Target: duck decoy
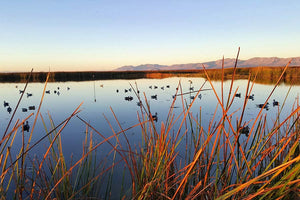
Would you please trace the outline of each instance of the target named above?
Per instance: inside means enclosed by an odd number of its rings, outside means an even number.
[[[168,86],[167,84],[166,88],[170,88],[169,84]]]
[[[252,100],[253,102],[254,98],[254,94],[247,96],[247,98]]]
[[[129,96],[125,97],[125,100],[128,101],[132,101],[133,99],[133,97],[132,96]]]
[[[105,86],[102,84],[99,86],[102,88]]]
[[[137,101],[137,106],[141,107],[142,106],[142,102],[140,100],[138,103]]]
[[[70,87],[67,87],[67,90],[70,90]]]
[[[152,94],[151,99],[153,99],[157,100],[157,95],[153,95]]]
[[[259,108],[263,108],[267,110],[269,110],[269,103],[267,101],[267,103],[264,107],[264,104],[257,104],[258,109]]]
[[[29,106],[28,109],[31,110],[35,110],[35,106]]]
[[[57,92],[55,89],[54,91],[55,95]]]
[[[196,98],[194,96],[190,96],[190,99],[194,100],[192,99]]]
[[[177,95],[172,95],[173,100],[176,96]]]
[[[23,131],[29,132],[30,128],[29,123],[28,125],[28,121],[25,122],[27,123],[23,125]]]
[[[126,93],[129,91],[126,89],[123,91]]]
[[[133,90],[130,88],[127,90],[130,92]]]
[[[57,87],[58,91],[60,88],[61,87]]]
[[[9,103],[5,101],[4,102],[4,107],[10,106],[9,105]]]
[[[202,94],[199,94],[198,97],[200,100],[202,98]]]
[[[159,87],[155,86],[154,85],[154,89],[157,89]]]
[[[152,86],[149,86],[150,89],[152,89]]]
[[[27,108],[22,108],[22,112],[27,112],[28,111]]]
[[[12,108],[10,107],[8,107],[7,110],[8,113],[10,114],[12,110]]]
[[[32,96],[32,93],[25,93],[27,94],[27,98]]]
[[[194,91],[194,87],[190,87],[189,90]]]
[[[241,98],[241,93],[237,93],[236,92],[235,97]]]
[[[241,128],[239,132],[241,133],[239,134],[245,134],[246,136],[247,137],[248,137],[249,131],[249,127],[247,126],[242,128]]]
[[[274,99],[273,100],[273,108],[275,106],[279,106],[279,102]]]
[[[24,90],[19,90],[20,95],[21,94],[24,93]]]
[[[45,91],[45,93],[50,94],[50,90],[46,90],[48,91]]]
[[[116,92],[118,93],[119,91],[117,88]]]
[[[60,94],[59,90],[57,93],[58,97]]]
[[[150,116],[152,119],[153,121],[157,122],[158,120],[157,112],[156,111],[155,115],[150,115]],[[152,116],[153,117],[151,117],[151,116]]]
[[[162,86],[161,89],[164,90],[164,86]]]

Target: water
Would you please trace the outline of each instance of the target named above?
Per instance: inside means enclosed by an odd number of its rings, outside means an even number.
[[[137,104],[139,100],[131,88],[130,84],[139,92],[143,105],[146,105],[144,95],[146,96],[152,114],[157,113],[158,119],[156,123],[159,131],[161,123],[166,121],[167,115],[173,100],[172,96],[174,95],[180,81],[183,93],[189,93],[183,96],[184,104],[188,104],[192,101],[191,96],[197,95],[189,88],[193,87],[195,92],[205,83],[204,87],[205,91],[201,92],[201,98],[195,96],[195,101],[191,108],[191,112],[196,119],[200,117],[199,113],[201,107],[201,123],[204,129],[207,131],[209,123],[212,119],[218,102],[212,89],[209,83],[202,78],[194,78],[174,77],[176,78],[156,79],[120,80],[112,80],[76,82],[56,82],[48,83],[46,90],[50,90],[50,94],[46,93],[41,108],[40,113],[45,120],[48,130],[51,130],[49,115],[53,119],[55,126],[70,116],[73,111],[83,102],[78,116],[85,120],[105,137],[108,137],[121,130],[110,109],[114,111],[120,125],[125,129],[139,123],[138,118],[141,109]],[[74,160],[79,159],[82,154],[82,146],[85,135],[86,127],[84,123],[76,117],[73,117],[61,133],[63,144],[63,149],[65,157],[69,159],[72,154]],[[29,83],[28,87],[25,93],[10,127],[9,131],[15,123],[17,119],[23,120],[31,113],[36,113],[40,103],[44,86],[44,83]],[[263,104],[275,85],[255,84],[252,91],[254,95],[254,100],[249,100],[245,112],[243,122],[248,122],[255,118],[260,110],[256,105]],[[262,114],[267,114],[267,118],[272,122],[276,120],[276,115],[281,108],[290,86],[281,83],[276,89],[269,101],[269,110],[264,109]],[[8,102],[13,111],[17,104],[20,94],[19,90],[23,90],[25,84],[21,83],[0,83],[0,102]],[[232,117],[240,116],[242,106],[244,102],[247,80],[236,80],[233,86],[233,92],[238,88],[238,93],[241,93],[241,98],[236,97],[230,110],[229,113],[237,111]],[[300,86],[292,86],[281,114],[283,120],[291,111],[292,106],[299,94]],[[142,138],[140,127],[129,129],[126,133],[131,145],[138,147],[141,143]],[[7,111],[8,106],[1,105],[0,114],[0,132],[4,133],[13,112],[9,113]],[[32,144],[37,141],[47,133],[39,116],[33,133]],[[47,138],[31,150],[31,153],[39,157],[46,151],[49,142]],[[98,149],[97,153],[98,157],[103,158],[111,151],[111,147],[106,143]],[[17,154],[22,143],[20,127],[14,143],[12,153]],[[174,106],[174,112],[175,116],[181,114],[183,109],[181,96],[178,96]],[[224,101],[227,101],[228,90],[230,86],[230,81],[224,82]],[[221,96],[221,82],[215,80],[213,84],[220,98]],[[95,144],[104,140],[102,137],[93,131],[93,135]],[[215,117],[216,120],[222,116],[221,108],[218,107]],[[34,122],[35,115],[27,119],[31,128]],[[35,106],[35,110],[27,110],[27,112],[22,112],[22,108],[28,109],[29,106]],[[273,99],[279,102],[279,107],[272,104]],[[29,137],[29,133],[25,132],[25,142]],[[152,95],[157,95],[157,99],[151,99]],[[114,173],[121,175],[123,170]],[[133,97],[128,100],[125,100],[125,97]],[[179,126],[174,126],[175,131]],[[29,97],[27,93],[33,94]],[[114,140],[110,141],[115,144]],[[178,93],[181,93],[180,88]],[[111,124],[112,128],[108,125]]]

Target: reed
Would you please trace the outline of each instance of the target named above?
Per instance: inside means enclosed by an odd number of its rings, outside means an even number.
[[[201,110],[195,116],[191,111],[196,99],[189,102],[185,101],[180,81],[170,107],[166,121],[161,121],[158,126],[154,119],[146,94],[139,94],[137,85],[131,86],[142,105],[137,112],[137,124],[123,128],[112,108],[111,110],[116,126],[106,118],[107,124],[112,130],[112,134],[107,137],[86,120],[80,116],[80,105],[63,121],[56,126],[50,112],[47,117],[51,126],[39,112],[43,102],[43,96],[40,103],[28,141],[25,141],[24,131],[19,131],[27,119],[33,117],[33,113],[23,120],[19,120],[11,127],[13,116],[9,123],[0,143],[0,165],[1,169],[0,186],[0,195],[2,200],[7,198],[16,199],[130,199],[295,199],[300,198],[300,147],[299,143],[300,131],[300,114],[299,97],[295,102],[290,111],[289,115],[283,118],[280,113],[285,104],[281,105],[275,120],[270,124],[266,115],[262,112],[277,86],[284,77],[289,64],[282,70],[273,89],[269,95],[260,111],[254,119],[249,121],[244,121],[248,99],[245,97],[243,105],[239,110],[233,110],[234,98],[238,88],[234,88],[238,63],[238,55],[232,72],[229,92],[224,91],[225,70],[222,66],[221,89],[220,97],[208,72],[203,66],[203,71],[207,79],[197,91],[196,97],[203,91],[204,85],[209,84],[218,102],[212,117],[208,125],[203,125]],[[73,157],[66,159],[63,152],[63,144],[61,136],[64,132],[66,125],[74,118],[78,119],[86,127],[81,156],[77,159]],[[38,117],[44,125],[45,133],[39,140],[32,144],[31,140]],[[128,130],[139,128],[142,138],[139,144],[132,144],[127,136]],[[248,84],[245,92],[246,96],[250,94],[260,72],[248,73]],[[34,157],[34,147],[47,140],[48,145],[42,157]],[[104,145],[111,149],[105,157],[98,157],[97,150]],[[179,115],[174,113],[174,105],[176,101],[180,101],[183,109]],[[115,172],[123,168],[123,175],[116,181]],[[17,147],[14,143],[16,138],[22,138],[22,145]],[[113,184],[119,184],[120,190],[114,191]],[[216,112],[222,109],[222,117],[217,117]],[[44,93],[50,76],[48,73],[43,93]],[[94,140],[96,134],[101,140]],[[125,184],[126,180],[130,180],[130,185]],[[242,134],[246,129],[248,136]],[[12,152],[18,152],[15,157]]]

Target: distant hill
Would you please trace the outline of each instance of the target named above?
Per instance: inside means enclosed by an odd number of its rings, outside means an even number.
[[[116,69],[116,71],[137,71],[158,70],[179,70],[198,69],[202,69],[202,64],[208,69],[212,69],[221,68],[222,64],[222,60],[216,60],[218,61],[214,61],[202,63],[196,63],[182,64],[168,65],[150,64],[146,64],[135,66],[124,66]],[[238,60],[238,66],[239,68],[248,67],[269,66],[284,66],[292,59],[291,67],[292,66],[300,66],[300,57],[288,58],[269,57],[267,58],[260,57],[257,57],[246,60]],[[235,59],[229,58],[225,59],[224,60],[224,66],[225,68],[229,68],[234,67],[235,61]]]

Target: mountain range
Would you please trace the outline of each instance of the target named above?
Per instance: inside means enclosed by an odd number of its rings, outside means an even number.
[[[124,66],[116,69],[116,71],[136,71],[159,70],[188,70],[203,69],[202,64],[208,69],[217,69],[222,67],[222,59],[219,60],[201,63],[178,64],[170,65],[149,64],[145,64],[136,66]],[[290,66],[300,66],[300,57],[287,58],[269,57],[256,57],[246,60],[238,60],[238,64],[237,65],[239,68],[248,67],[269,66],[267,67],[284,66],[291,60],[292,60]],[[234,67],[235,63],[235,59],[231,58],[227,58],[225,59],[224,60],[224,66],[225,68],[229,68]]]

